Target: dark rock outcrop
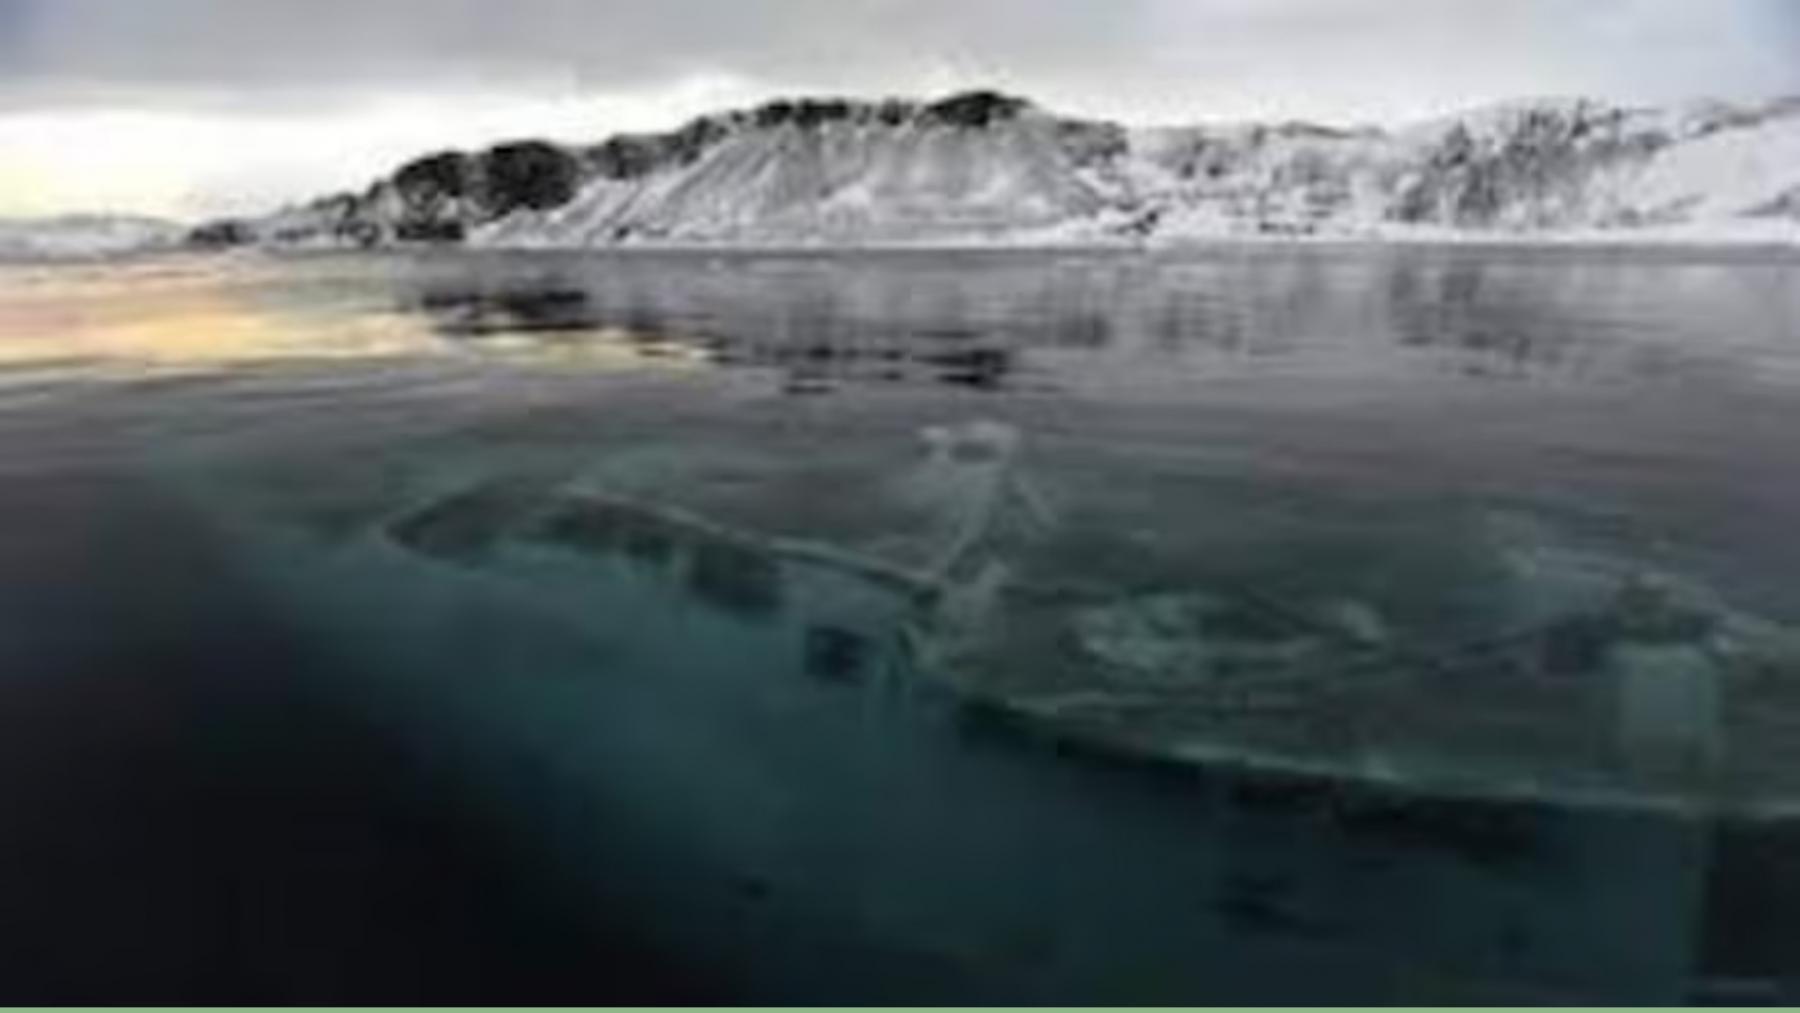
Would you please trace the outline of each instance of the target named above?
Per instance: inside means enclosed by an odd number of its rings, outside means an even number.
[[[518,209],[545,210],[562,205],[573,197],[581,180],[582,166],[578,158],[560,147],[537,141],[524,141],[496,146],[482,156],[480,163],[486,186],[481,196],[486,214],[491,217],[499,217]]]
[[[923,111],[922,118],[925,122],[970,128],[984,128],[994,123],[1016,117],[1031,107],[1031,103],[1021,98],[987,90],[978,90],[961,93],[927,105]]]
[[[184,241],[186,245],[202,248],[225,248],[243,245],[256,241],[256,233],[249,223],[236,219],[221,219],[197,225],[187,233]]]
[[[1417,178],[1401,193],[1392,218],[1407,223],[1429,222],[1471,228],[1493,227],[1510,213],[1519,227],[1554,224],[1557,203],[1578,191],[1589,175],[1625,158],[1646,156],[1670,141],[1660,134],[1624,131],[1624,111],[1581,103],[1567,109],[1537,108],[1524,110],[1503,128],[1478,137],[1464,122],[1453,125],[1430,154]]]

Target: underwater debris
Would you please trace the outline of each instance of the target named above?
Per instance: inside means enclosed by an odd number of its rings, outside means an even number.
[[[1025,438],[1016,427],[980,420],[921,430],[922,455],[889,489],[919,522],[870,547],[770,536],[733,528],[671,506],[507,475],[440,499],[387,525],[386,534],[415,551],[468,565],[511,538],[650,568],[695,601],[743,619],[765,621],[805,595],[783,586],[811,566],[881,589],[890,625],[865,629],[841,615],[808,615],[796,632],[800,668],[815,680],[847,684],[869,682],[876,659],[889,658],[1009,729],[1185,764],[1296,770],[1372,783],[1431,784],[1452,792],[1536,795],[1555,791],[1688,802],[1729,788],[1735,799],[1774,789],[1800,799],[1800,775],[1786,741],[1800,742],[1800,638],[1780,623],[1732,607],[1708,586],[1618,551],[1571,550],[1534,528],[1531,541],[1493,546],[1501,566],[1474,569],[1493,635],[1470,641],[1463,617],[1437,628],[1404,607],[1418,591],[1346,576],[1283,598],[1284,574],[1159,572],[1136,588],[1068,578],[1038,550],[1059,533],[1057,518],[1019,468]]]
[[[1297,769],[1374,784],[1431,785],[1452,794],[1540,797],[1543,793],[1718,805],[1717,792],[1748,779],[1800,795],[1800,783],[1771,734],[1800,736],[1800,640],[1776,622],[1734,609],[1708,587],[1632,558],[1539,545],[1525,551],[1531,567],[1503,570],[1491,607],[1498,636],[1433,645],[1428,630],[1390,627],[1377,602],[1329,594],[1290,602],[1218,579],[1108,596],[1105,589],[1039,596],[1007,581],[1008,557],[991,552],[973,578],[948,582],[943,606],[917,633],[927,644],[918,657],[964,691],[983,693],[1027,722],[1190,763]],[[1785,720],[1762,706],[1785,696]]]
[[[914,507],[936,516],[942,543],[915,578],[922,594],[919,614],[900,634],[912,657],[927,671],[954,684],[968,668],[967,657],[990,637],[1004,610],[1004,599],[1014,580],[1013,566],[1005,560],[1009,535],[1035,535],[1054,522],[1042,496],[1016,471],[1023,438],[1014,426],[980,420],[959,425],[927,427],[919,434],[926,447],[926,459],[902,481],[901,496]]]
[[[782,577],[780,563],[775,557],[757,547],[736,540],[693,532],[685,548],[687,557],[686,586],[699,600],[740,618],[763,619],[779,611],[782,604]]]
[[[1653,763],[1697,773],[1711,769],[1723,756],[1721,720],[1724,671],[1702,648],[1689,644],[1627,644],[1617,649],[1613,656],[1618,686],[1618,741],[1627,758],[1638,763]]]
[[[527,538],[595,555],[618,555],[655,568],[663,568],[672,561],[680,534],[678,526],[654,511],[632,503],[595,497],[562,495],[555,498],[539,523],[525,532]]]
[[[943,586],[980,569],[979,559],[995,557],[1002,535],[1015,528],[1036,532],[1054,523],[1040,494],[1018,473],[1017,462],[1024,441],[1017,427],[980,419],[959,425],[927,427],[919,434],[926,447],[926,458],[903,482],[900,495],[915,507],[939,516],[943,542],[923,571],[927,580]]]
[[[774,566],[783,560],[820,566],[871,581],[912,596],[924,596],[931,588],[924,577],[902,565],[821,542],[767,536],[719,524],[683,510],[590,491],[553,493],[537,516],[536,522],[520,532],[530,540],[587,555],[618,556],[659,569],[673,570],[691,555],[696,544],[727,545],[759,555]]]
[[[1197,592],[1184,594],[1161,594],[1116,602],[1076,612],[1072,623],[1078,643],[1107,673],[1110,681],[1133,684],[1180,685],[1239,678],[1291,667],[1321,649],[1320,638],[1242,600],[1234,600],[1215,594]]]
[[[1628,579],[1619,589],[1612,604],[1612,612],[1619,639],[1647,643],[1671,643],[1698,642],[1709,636],[1718,622],[1702,603],[1683,598],[1676,585],[1637,574]]]
[[[548,482],[538,476],[502,476],[436,501],[387,525],[386,532],[394,541],[421,554],[465,563],[495,546],[512,527],[539,505]]]
[[[873,650],[867,638],[860,633],[834,626],[821,626],[808,628],[804,649],[806,671],[811,676],[827,682],[851,683],[859,681],[863,676]]]
[[[1537,639],[1537,661],[1543,673],[1554,676],[1572,676],[1600,671],[1606,663],[1612,638],[1612,628],[1602,616],[1584,613],[1555,620],[1541,630]]]
[[[1505,865],[1526,859],[1539,848],[1545,814],[1525,804],[1493,800],[1352,792],[1338,797],[1331,809],[1333,823],[1350,838],[1375,838],[1390,843],[1450,851],[1486,865]]]
[[[764,619],[780,610],[783,599],[781,564],[777,550],[753,537],[645,505],[588,494],[561,493],[550,497],[537,522],[523,534],[532,540],[589,555],[620,558],[678,577],[696,599],[739,618]]]

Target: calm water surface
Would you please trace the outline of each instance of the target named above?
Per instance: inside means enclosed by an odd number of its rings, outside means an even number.
[[[37,1000],[1552,1002],[1795,1001],[1800,984],[1800,563],[1800,261],[1778,254],[1243,247],[1159,257],[1071,254],[323,256],[0,266],[0,751],[1,999]]]

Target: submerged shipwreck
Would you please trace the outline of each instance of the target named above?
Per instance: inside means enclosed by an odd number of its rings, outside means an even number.
[[[753,622],[793,606],[808,613],[795,632],[808,673],[840,682],[926,683],[950,688],[963,705],[1040,733],[1163,763],[1215,764],[1382,783],[1422,791],[1768,813],[1800,796],[1800,768],[1787,761],[1800,719],[1788,688],[1800,675],[1800,635],[1779,623],[1738,609],[1702,582],[1646,565],[1628,555],[1565,541],[1538,525],[1495,519],[1484,552],[1482,635],[1443,634],[1395,612],[1379,597],[1332,591],[1329,576],[1297,594],[1239,576],[1128,579],[1041,564],[1068,531],[1055,498],[1036,487],[1022,466],[1025,437],[1013,425],[975,421],[923,429],[912,467],[888,478],[878,496],[908,521],[877,541],[789,537],[664,503],[604,474],[486,480],[448,491],[387,520],[382,533],[396,546],[447,564],[505,571],[511,560],[549,553],[595,560],[674,584],[689,598]]]

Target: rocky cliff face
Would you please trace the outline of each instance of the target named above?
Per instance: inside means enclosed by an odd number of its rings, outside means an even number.
[[[260,242],[367,245],[417,243],[584,247],[650,243],[767,245],[1154,240],[1250,234],[1380,236],[1420,233],[1540,234],[1581,231],[1635,235],[1670,229],[1708,236],[1800,239],[1800,100],[1746,107],[1711,104],[1673,110],[1627,109],[1579,99],[1517,103],[1394,131],[1336,129],[1308,124],[1142,129],[1057,116],[1016,97],[977,91],[932,103],[804,98],[698,119],[671,133],[617,136],[585,148],[524,140],[475,153],[443,152],[413,161],[360,194],[335,195],[260,219],[209,224],[193,234],[202,243]]]

